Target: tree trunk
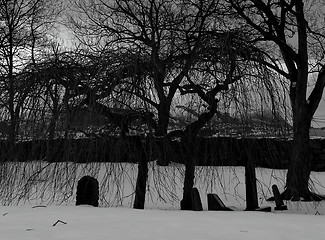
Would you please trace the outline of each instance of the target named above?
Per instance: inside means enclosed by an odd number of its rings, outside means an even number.
[[[54,139],[55,135],[57,121],[58,117],[57,118],[56,113],[53,113],[49,126],[49,131],[48,129],[49,134],[48,136],[48,140],[51,141]]]
[[[307,87],[308,83],[308,42],[307,37],[308,33],[307,29],[308,23],[305,18],[304,13],[304,4],[302,0],[294,1],[294,6],[296,10],[296,16],[295,14],[298,38],[297,57],[293,62],[290,53],[286,52],[286,49],[283,49],[284,56],[291,78],[290,96],[291,100],[293,115],[293,146],[292,150],[291,163],[288,170],[286,182],[286,189],[283,195],[283,199],[298,201],[302,199],[306,201],[315,200],[320,200],[320,197],[310,192],[308,185],[311,171],[310,162],[311,158],[309,138],[309,132],[313,115],[317,108],[323,92],[324,84],[323,67],[320,72],[315,86],[308,100],[306,100]]]
[[[207,112],[201,114],[196,121],[187,126],[184,132],[182,140],[182,144],[186,152],[184,153],[185,165],[185,174],[183,192],[183,198],[181,202],[181,210],[192,210],[193,208],[192,203],[191,192],[194,185],[195,172],[196,160],[196,154],[198,142],[197,136],[199,132],[205,124],[211,120],[214,115],[216,111],[215,106]]]
[[[246,140],[248,144],[243,157],[244,157],[245,167],[245,175],[246,195],[246,209],[247,211],[256,210],[258,207],[258,198],[256,182],[256,174],[255,169],[254,156],[252,155],[256,146],[254,146],[254,140],[250,139],[244,139]],[[245,148],[244,144],[242,144],[242,148]]]
[[[170,141],[169,139],[165,137],[167,133],[168,128],[169,120],[170,105],[165,101],[166,102],[162,102],[159,104],[158,115],[158,123],[157,127],[156,132],[155,131],[156,136],[163,137],[162,139],[157,139],[158,143],[159,142],[156,146],[157,146],[158,153],[157,158],[157,164],[160,166],[168,166],[171,160],[172,159],[169,159],[170,154],[167,153],[170,151]]]
[[[159,104],[158,113],[158,123],[156,135],[159,136],[163,136],[167,134],[168,127],[170,114],[170,104],[166,102],[162,102]]]
[[[144,209],[145,199],[146,190],[146,186],[148,174],[148,162],[146,158],[142,157],[143,158],[139,159],[138,168],[138,173],[136,185],[135,197],[134,206],[132,206],[136,209]]]
[[[181,210],[191,210],[193,209],[192,204],[192,199],[191,195],[192,189],[194,185],[195,171],[195,147],[197,142],[196,140],[196,136],[192,137],[190,137],[186,140],[189,140],[182,143],[186,152],[184,153],[186,162],[185,163],[185,174],[183,190],[183,198],[181,202]]]
[[[59,115],[58,104],[56,101],[53,105],[53,109],[51,119],[49,124],[48,133],[48,140],[51,141],[55,138],[55,134],[57,122],[59,118]]]
[[[309,189],[308,185],[311,171],[311,167],[310,163],[311,159],[309,132],[312,118],[321,98],[323,92],[325,81],[323,68],[319,74],[316,85],[307,101],[306,98],[306,93],[308,78],[308,66],[306,62],[300,66],[293,75],[297,81],[292,81],[292,86],[290,89],[290,96],[292,105],[293,117],[293,142],[291,160],[287,175],[286,184],[286,188],[281,197],[285,200],[289,200],[298,201],[302,199],[306,201],[317,200],[321,200],[325,197],[312,193]]]
[[[310,162],[311,158],[310,154],[309,133],[310,126],[311,122],[311,118],[308,117],[307,107],[303,106],[300,106],[299,110],[295,111],[294,118],[294,134],[291,160],[287,175],[286,184],[286,189],[283,195],[284,199],[289,200],[294,200],[298,201],[301,197],[306,200],[310,200],[310,192],[308,186],[309,178],[311,171]]]
[[[56,83],[54,86],[54,90],[55,89],[53,94],[49,94],[51,95],[51,99],[53,103],[53,107],[51,120],[50,121],[49,128],[48,132],[49,132],[48,140],[51,141],[54,139],[55,135],[56,128],[57,122],[59,118],[59,112],[58,87]]]
[[[144,149],[144,147],[140,137],[137,136],[134,140],[136,142],[132,143],[134,144],[133,150],[131,147],[131,151],[136,151],[136,150],[140,153],[137,155],[138,159],[138,174],[137,178],[135,194],[135,198],[133,208],[138,209],[144,209],[145,202],[146,188],[147,181],[148,175],[148,157]]]

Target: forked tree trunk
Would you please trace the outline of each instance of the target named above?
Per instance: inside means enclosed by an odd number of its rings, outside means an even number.
[[[311,169],[310,164],[311,156],[309,140],[309,131],[312,118],[318,106],[323,93],[325,82],[324,65],[319,73],[316,83],[307,100],[306,95],[308,83],[308,69],[309,65],[308,60],[308,33],[307,29],[308,23],[305,18],[304,0],[296,0],[294,3],[298,40],[297,54],[296,58],[293,62],[289,51],[283,47],[284,59],[286,62],[291,78],[290,97],[292,105],[293,115],[293,127],[294,135],[291,162],[287,175],[286,185],[286,189],[283,195],[285,199],[298,200],[302,199],[307,201],[314,200],[320,200],[321,196],[311,193],[308,186]]]
[[[290,89],[290,96],[292,105],[293,117],[293,142],[291,159],[291,163],[288,170],[286,181],[286,188],[281,197],[285,200],[293,200],[297,201],[301,199],[308,201],[314,200],[318,201],[324,199],[324,197],[311,192],[309,188],[309,181],[311,170],[311,161],[312,155],[310,147],[309,131],[311,126],[311,121],[322,97],[323,91],[325,84],[325,70],[324,66],[319,73],[316,83],[308,99],[306,101],[306,88],[308,80],[308,64],[305,68],[305,72],[300,70],[304,68],[301,65],[293,75],[292,73],[293,79],[297,79],[297,82]]]

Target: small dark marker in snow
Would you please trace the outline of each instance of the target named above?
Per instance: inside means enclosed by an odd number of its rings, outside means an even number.
[[[67,224],[66,222],[59,220],[57,220],[53,225],[53,227],[57,225],[58,223]]]
[[[316,211],[315,215],[321,215],[319,211]]]
[[[48,206],[41,205],[37,205],[32,207],[33,209],[36,208],[42,207],[46,208]]]

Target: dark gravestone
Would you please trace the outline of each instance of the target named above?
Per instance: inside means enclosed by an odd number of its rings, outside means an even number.
[[[192,210],[197,211],[202,211],[203,209],[201,200],[198,189],[196,188],[192,188],[191,194],[192,206]]]
[[[275,210],[288,210],[287,206],[285,205],[284,204],[283,199],[282,201],[281,195],[277,186],[277,185],[274,184],[272,187],[272,189],[276,206],[274,209]]]
[[[78,181],[76,199],[76,205],[82,205],[86,204],[87,205],[91,205],[95,207],[98,207],[99,193],[99,186],[98,181],[94,178],[90,176],[84,176]]]
[[[225,205],[222,201],[217,194],[210,193],[212,194],[207,194],[208,206],[208,210],[217,211],[231,211],[233,210],[229,208],[225,206]]]

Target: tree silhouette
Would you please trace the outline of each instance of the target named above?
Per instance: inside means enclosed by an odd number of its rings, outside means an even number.
[[[310,173],[310,160],[311,158],[309,140],[309,131],[314,114],[320,102],[325,84],[325,69],[322,63],[324,55],[323,52],[324,37],[323,32],[324,28],[323,19],[317,17],[324,5],[322,1],[280,0],[265,1],[259,0],[246,1],[228,0],[229,6],[229,10],[242,19],[238,24],[249,25],[251,33],[255,38],[255,42],[264,46],[264,53],[267,57],[264,64],[286,78],[290,84],[290,97],[293,115],[293,147],[292,151],[291,164],[287,174],[286,189],[282,195],[284,199],[300,200],[301,198],[305,200],[320,200],[324,197],[322,197],[310,192],[308,184]],[[307,98],[307,89],[310,70],[318,72],[318,76],[315,85]],[[281,67],[284,63],[285,67]]]
[[[60,2],[56,2],[56,7],[54,7],[54,1],[45,1],[41,0],[31,1],[27,0],[11,1],[2,0],[0,4],[0,76],[3,84],[2,93],[4,104],[6,106],[9,117],[9,134],[8,141],[13,143],[16,139],[19,123],[19,115],[23,104],[29,91],[27,88],[23,88],[24,92],[20,91],[25,78],[20,75],[26,75],[27,71],[22,74],[18,74],[26,65],[26,63],[36,62],[49,41],[49,31],[53,26],[60,12]],[[26,83],[25,87],[31,87],[30,83]]]

